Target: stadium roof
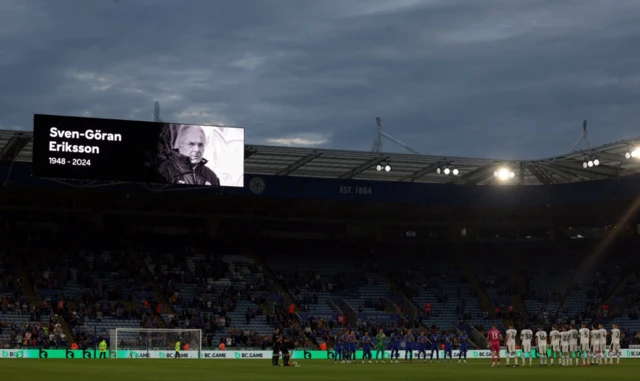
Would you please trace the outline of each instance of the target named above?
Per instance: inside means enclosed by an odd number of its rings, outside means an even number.
[[[640,159],[625,159],[625,153],[636,148],[640,143],[640,137],[621,141],[546,159],[523,161],[437,156],[397,153],[390,153],[253,145],[245,145],[245,172],[252,174],[325,178],[430,183],[488,184],[495,183],[494,171],[502,166],[510,168],[515,174],[515,178],[507,183],[529,185],[553,184],[601,179],[613,179],[640,173]],[[32,155],[32,132],[0,130],[0,160],[12,160],[31,163]],[[437,169],[446,167],[459,169],[459,176],[437,174]],[[597,159],[601,162],[599,166],[583,168],[584,161]],[[391,171],[379,171],[375,168],[378,164],[391,166]]]

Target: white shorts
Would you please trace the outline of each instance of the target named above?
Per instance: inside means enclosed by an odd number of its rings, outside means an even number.
[[[560,347],[559,343],[553,343],[552,346],[552,351],[555,352],[560,352]]]
[[[539,345],[538,348],[539,355],[542,357],[546,357],[547,355],[547,346],[545,345]]]
[[[591,344],[592,352],[598,352],[599,350],[599,344],[595,343],[593,343]]]
[[[619,352],[620,350],[620,344],[618,343],[612,343],[610,347],[610,351],[611,353],[615,352]]]
[[[562,353],[568,353],[569,351],[569,347],[568,343],[566,344],[563,343],[561,347],[562,347]]]
[[[525,353],[530,353],[531,351],[531,344],[529,343],[523,343],[522,346],[522,352]]]
[[[589,343],[587,342],[582,342],[581,345],[581,350],[582,352],[586,352],[589,351]]]
[[[516,351],[516,347],[515,342],[511,343],[507,343],[506,350],[507,348],[507,353],[515,353]]]
[[[599,351],[602,353],[605,353],[607,348],[606,347],[606,342],[605,344],[601,343],[600,343],[599,347]]]
[[[578,350],[578,346],[577,342],[573,342],[575,343],[570,343],[570,351],[573,352],[577,352]]]

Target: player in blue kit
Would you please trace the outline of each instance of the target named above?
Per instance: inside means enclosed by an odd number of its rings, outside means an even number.
[[[430,337],[431,342],[431,346],[430,361],[431,363],[433,360],[433,356],[435,351],[437,362],[439,362],[439,345],[440,337],[436,330],[434,330]]]
[[[390,357],[391,363],[393,363],[394,353],[395,355],[395,362],[398,363],[399,352],[400,344],[400,335],[396,332],[395,332],[391,334],[391,353]]]
[[[411,330],[408,330],[407,334],[404,336],[405,344],[405,362],[407,362],[407,357],[409,360],[409,362],[412,362],[415,339],[414,335],[413,335]]]
[[[418,362],[420,358],[421,353],[423,356],[423,362],[427,363],[426,362],[426,354],[427,338],[425,335],[424,331],[420,331],[420,334],[417,339],[418,358]]]
[[[342,337],[339,333],[335,338],[335,352],[334,363],[337,363],[338,361],[343,362],[343,352]]]
[[[450,362],[452,362],[452,352],[453,340],[453,336],[451,333],[447,332],[444,336],[444,342],[445,346],[444,353],[444,359],[445,363],[448,355]]]
[[[466,363],[468,348],[469,337],[467,334],[466,330],[463,330],[462,333],[459,338],[460,347],[459,350],[459,359],[458,364],[461,360],[464,355],[464,363]]]
[[[368,331],[364,331],[366,332],[362,338],[363,352],[362,359],[362,363],[364,363],[366,358],[370,364],[372,359],[371,347],[372,343],[371,338]]]
[[[357,337],[355,333],[356,332],[352,330],[350,333],[350,349],[349,347],[350,355],[352,360],[352,364],[356,362],[357,342]]]
[[[345,331],[343,335],[342,334],[343,355],[343,359],[346,363],[350,363],[350,347],[349,332],[346,328]]]

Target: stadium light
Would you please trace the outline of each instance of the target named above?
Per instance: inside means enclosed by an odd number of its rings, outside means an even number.
[[[597,158],[593,157],[589,157],[587,161],[586,159],[583,163],[583,168],[589,168],[600,165],[600,161]]]
[[[515,173],[511,170],[510,169],[505,167],[500,168],[494,172],[494,177],[502,181],[505,181],[511,178],[515,178]]]
[[[458,176],[459,174],[459,170],[455,168],[451,169],[451,168],[446,167],[444,168],[437,168],[436,170],[437,174],[451,175]]]
[[[634,148],[627,152],[626,152],[625,156],[627,159],[636,158],[640,158],[640,148]]]
[[[376,169],[378,172],[382,171],[383,168],[382,167],[379,163],[376,168]]]
[[[384,169],[385,169],[386,172],[390,172],[391,170],[391,166],[388,164],[387,164]]]

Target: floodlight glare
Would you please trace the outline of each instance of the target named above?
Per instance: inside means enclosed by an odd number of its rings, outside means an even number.
[[[452,173],[453,173],[454,176],[457,176],[459,174],[459,170],[457,169],[453,169]]]
[[[584,169],[588,168],[588,163],[587,162],[583,162],[583,168],[586,168]]]
[[[451,171],[449,168],[445,168],[444,170],[444,174],[447,175],[449,175]]]
[[[599,166],[600,163],[598,159],[594,159],[593,162],[594,166]]]
[[[588,167],[592,167],[594,166],[594,162],[591,160],[589,160],[587,164],[588,164]]]
[[[510,171],[506,168],[500,168],[498,171],[494,172],[494,176],[501,180],[506,180],[508,179],[510,175]]]
[[[514,178],[515,177],[515,173],[511,171],[510,173],[509,171],[509,176],[510,178]]]
[[[377,171],[382,171],[382,167],[379,163],[376,168]]]
[[[390,172],[391,170],[391,169],[390,165],[387,164],[384,169],[385,169],[386,172]]]
[[[442,171],[441,168],[437,168],[436,172],[438,173],[436,174],[441,174]]]
[[[632,156],[633,155],[629,152],[626,152],[625,155],[626,159],[630,159]]]

